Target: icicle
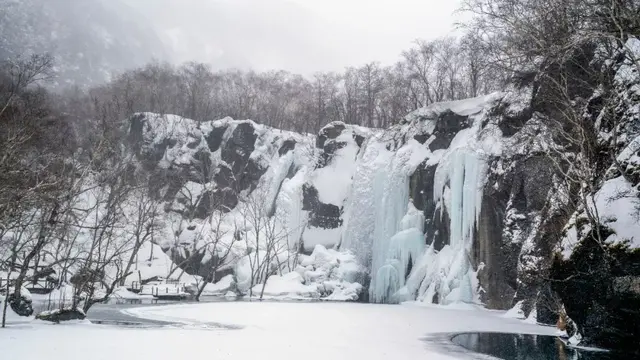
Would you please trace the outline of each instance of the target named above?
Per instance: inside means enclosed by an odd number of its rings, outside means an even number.
[[[413,228],[417,229],[421,232],[424,232],[424,227],[425,217],[422,211],[415,208],[412,201],[409,201],[408,207],[406,215],[402,218],[401,223],[401,227],[400,225],[401,230],[407,230]]]
[[[398,269],[401,266],[397,260],[395,261],[391,261],[380,268],[377,272],[370,286],[370,292],[371,300],[376,303],[390,303],[397,302],[397,300],[394,296],[399,289],[399,281],[400,277]]]
[[[374,234],[379,213],[383,210],[383,196],[388,175],[387,170],[393,154],[377,144],[366,147],[362,156],[358,161],[352,183],[352,191],[345,206],[344,225],[340,248],[350,250],[357,255],[359,262],[367,267],[371,268],[375,238]]]
[[[424,215],[409,202],[405,207],[406,211],[401,220],[396,222],[402,230],[393,235],[386,241],[377,242],[379,249],[385,246],[385,252],[380,256],[374,257],[374,263],[384,261],[373,276],[370,288],[370,297],[372,302],[383,303],[391,301],[395,302],[409,297],[409,293],[404,288],[402,294],[396,293],[404,287],[408,274],[420,261],[425,249],[425,241],[423,231]]]
[[[398,287],[404,286],[406,278],[408,275],[409,271],[420,258],[424,252],[425,244],[423,232],[415,228],[410,228],[410,229],[402,231],[393,236],[390,240],[389,255],[389,259],[398,261],[398,272],[399,278],[398,283]]]
[[[486,165],[479,154],[470,149],[460,148],[454,150],[442,159],[436,171],[434,178],[434,200],[440,205],[441,213],[446,210],[449,218],[449,243],[437,254],[430,248],[407,281],[407,289],[402,292],[418,293],[418,299],[427,302],[437,302],[443,304],[462,302],[470,303],[478,299],[477,290],[473,285],[477,283],[476,274],[472,268],[469,255],[473,245],[476,226],[481,210],[482,192],[486,170]]]

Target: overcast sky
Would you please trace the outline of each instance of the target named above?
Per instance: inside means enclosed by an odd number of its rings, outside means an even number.
[[[408,47],[416,38],[432,38],[448,34],[452,31],[455,20],[455,12],[460,2],[456,0],[289,0],[296,3],[325,20],[328,23],[333,22],[337,24],[336,32],[332,33],[331,37],[347,50],[342,54],[335,54],[343,64],[352,65],[374,60],[385,62],[392,62],[396,60],[400,52]],[[350,34],[342,43],[341,34]],[[352,36],[357,42],[353,42],[348,38]]]
[[[217,68],[236,67],[260,70],[281,69],[308,74],[318,71],[338,71],[347,66],[357,66],[374,60],[388,65],[399,59],[400,53],[409,47],[416,38],[430,39],[451,33],[458,18],[454,13],[459,4],[459,0],[123,0],[143,13],[156,24],[165,41],[169,43],[177,54],[177,61],[196,60],[210,62]]]

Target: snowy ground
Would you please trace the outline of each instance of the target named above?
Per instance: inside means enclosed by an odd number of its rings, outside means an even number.
[[[494,331],[554,334],[555,330],[504,317],[503,313],[480,310],[461,310],[411,305],[381,305],[346,303],[314,303],[229,302],[221,303],[178,305],[127,309],[127,313],[148,318],[182,323],[182,326],[138,329],[80,323],[60,325],[50,325],[38,322],[11,325],[9,329],[0,330],[0,349],[7,358],[63,360],[86,359],[88,353],[93,360],[108,359],[186,359],[190,358],[235,359],[350,359],[448,359],[472,357],[470,353],[445,346],[433,340],[434,334],[467,331]],[[211,327],[214,322],[226,326],[219,328]]]

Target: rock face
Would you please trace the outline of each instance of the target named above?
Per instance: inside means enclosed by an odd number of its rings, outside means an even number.
[[[640,332],[640,290],[638,286],[640,275],[640,229],[638,221],[640,174],[640,121],[637,110],[640,103],[640,74],[636,65],[622,55],[616,62],[611,63],[613,82],[608,94],[596,93],[589,100],[585,113],[588,118],[594,120],[599,132],[597,141],[601,151],[594,164],[598,174],[593,180],[593,191],[585,194],[593,206],[576,208],[562,232],[561,252],[557,254],[551,272],[553,290],[557,293],[565,307],[567,315],[575,321],[582,336],[584,344],[621,350],[627,353],[640,354],[640,345],[636,338]],[[608,109],[603,108],[603,101],[610,101],[615,110],[615,125],[597,119],[606,118]],[[640,54],[640,39],[629,39],[626,49],[635,49],[635,60]]]
[[[554,290],[561,294],[567,313],[578,325],[585,342],[606,348],[638,353],[637,335],[640,330],[639,320],[640,292],[640,251],[628,249],[624,247],[602,247],[593,239],[585,240],[574,250],[570,259],[564,261],[558,258],[554,264],[552,276],[558,281],[553,283]],[[613,265],[604,257],[616,256],[618,260]],[[590,269],[586,273],[583,269]]]
[[[241,197],[253,192],[262,181],[266,187],[276,186],[276,194],[264,194],[273,202],[280,186],[293,163],[293,151],[297,144],[311,141],[300,135],[266,128],[249,121],[236,121],[229,119],[200,123],[176,116],[142,113],[133,116],[129,121],[128,134],[128,146],[139,163],[139,170],[150,174],[151,190],[157,201],[162,203],[169,219],[165,235],[156,241],[171,256],[172,260],[190,274],[208,276],[211,267],[218,267],[217,257],[205,254],[203,249],[196,246],[212,230],[208,228],[216,213],[227,213],[238,207]],[[288,156],[290,161],[283,174],[266,174],[273,162]],[[214,281],[230,273],[231,268],[227,266],[215,273]]]
[[[544,119],[556,113],[546,110],[534,91],[543,91],[529,83],[484,97],[431,105],[410,114],[397,125],[385,130],[373,130],[336,122],[324,127],[315,138],[268,128],[247,121],[223,120],[200,123],[176,117],[139,114],[130,120],[129,145],[142,167],[156,175],[155,193],[167,211],[190,224],[158,241],[186,271],[201,275],[216,264],[215,256],[190,256],[193,236],[217,210],[241,216],[249,198],[258,194],[266,214],[285,223],[289,248],[308,253],[318,246],[354,254],[363,270],[352,277],[369,288],[364,297],[376,303],[415,300],[431,303],[481,302],[491,309],[508,309],[519,301],[526,315],[535,310],[538,322],[555,323],[562,305],[587,338],[603,346],[616,346],[628,340],[621,335],[619,344],[601,342],[603,324],[618,320],[625,309],[613,311],[605,303],[619,296],[635,304],[637,293],[635,222],[627,217],[638,198],[640,175],[640,127],[636,109],[640,100],[637,69],[627,66],[627,75],[616,80],[619,99],[617,114],[626,119],[617,131],[618,144],[610,144],[612,130],[601,122],[601,150],[616,152],[616,161],[604,154],[597,166],[605,176],[595,179],[595,198],[611,194],[611,187],[627,189],[618,208],[596,199],[594,204],[607,218],[602,221],[615,244],[632,239],[627,250],[614,249],[616,263],[600,270],[600,277],[576,278],[570,275],[607,257],[585,243],[592,232],[577,199],[581,187],[568,186],[564,178],[567,163],[550,157],[550,149],[576,156],[557,142]],[[599,297],[588,298],[578,291],[582,281],[589,281],[593,291],[606,282]],[[591,119],[599,119],[598,94],[589,100],[585,114]],[[621,326],[605,333],[609,336],[617,331],[637,333],[637,329]],[[549,278],[571,277],[572,281],[550,282]],[[553,262],[559,251],[567,254]],[[233,264],[228,264],[224,271],[233,271]],[[239,226],[235,231],[240,234],[247,230]],[[626,209],[624,214],[615,211],[621,206]]]
[[[374,131],[340,123],[328,124],[314,139],[263,127],[249,121],[224,120],[200,123],[178,117],[139,113],[130,120],[129,143],[144,170],[155,174],[157,199],[164,202],[166,211],[178,215],[187,225],[158,242],[187,273],[204,276],[217,263],[214,257],[194,253],[192,240],[216,210],[231,211],[241,207],[247,193],[265,193],[264,201],[273,215],[283,216],[290,230],[289,243],[309,254],[317,245],[353,252],[368,271],[359,282],[367,284],[385,264],[396,260],[406,263],[397,289],[407,298],[430,302],[482,301],[491,308],[508,309],[518,299],[527,299],[531,309],[541,285],[539,272],[550,267],[552,255],[553,240],[538,230],[551,210],[545,207],[553,182],[552,166],[534,149],[516,148],[521,132],[515,130],[505,137],[499,128],[529,107],[522,97],[503,94],[428,107],[408,116],[400,125],[384,131]],[[389,243],[396,233],[412,227],[419,228],[434,258],[415,252],[402,261],[403,245]],[[404,225],[409,202],[422,214],[420,224]],[[445,279],[433,278],[434,273],[446,273]],[[513,94],[527,93],[527,89],[512,89]],[[215,279],[230,273],[227,266]],[[531,178],[532,173],[544,176]],[[394,298],[388,293],[383,299]]]

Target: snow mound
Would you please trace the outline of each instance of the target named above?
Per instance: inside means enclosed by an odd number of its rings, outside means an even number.
[[[519,319],[523,320],[526,319],[526,316],[523,309],[522,308],[524,301],[521,300],[516,303],[511,309],[506,312],[503,316],[507,318]]]
[[[319,298],[316,286],[309,285],[305,285],[303,277],[298,272],[291,272],[283,275],[273,275],[269,277],[264,285],[260,284],[254,286],[253,291],[254,297],[265,295],[268,298],[305,298],[314,299]]]
[[[358,300],[363,289],[362,285],[356,281],[365,270],[357,262],[354,255],[349,252],[340,252],[333,249],[328,249],[321,245],[316,245],[311,255],[300,255],[297,267],[293,271],[279,275],[271,275],[264,286],[264,297],[279,299],[319,299],[331,301],[354,301]],[[259,297],[262,291],[263,284],[259,284],[253,287],[253,297]]]
[[[612,229],[615,233],[607,238],[607,241],[614,242],[629,241],[634,248],[640,247],[640,224],[638,221],[637,216],[640,205],[639,192],[621,176],[606,181],[601,188],[595,195],[595,203],[601,222]]]
[[[215,283],[209,283],[205,285],[202,295],[209,296],[214,296],[225,295],[229,293],[229,292],[234,293],[230,290],[235,286],[235,282],[233,276],[234,275],[227,275]]]

